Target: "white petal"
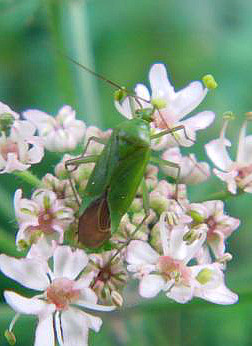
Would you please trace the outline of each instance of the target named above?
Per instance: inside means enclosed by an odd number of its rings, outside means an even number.
[[[175,226],[172,231],[171,233],[170,242],[169,256],[173,258],[178,260],[182,260],[185,264],[191,259],[196,256],[197,253],[206,239],[206,231],[204,234],[202,231],[200,238],[195,240],[192,244],[188,244],[182,239],[189,230],[187,226],[181,226]]]
[[[87,320],[88,320],[88,324],[89,328],[93,329],[95,332],[99,332],[100,329],[102,324],[102,321],[100,317],[92,316],[91,314],[85,313]]]
[[[174,96],[174,89],[169,80],[167,74],[166,70],[165,65],[161,64],[154,64],[151,68],[149,74],[149,78],[152,91],[152,98],[163,98],[167,96],[171,98]]]
[[[141,98],[139,101],[141,104],[143,108],[148,108],[152,107],[150,103],[148,102],[143,101],[143,100],[150,101],[150,95],[149,91],[145,85],[141,84],[137,84],[135,88],[135,92],[137,96]]]
[[[36,333],[34,346],[53,346],[55,345],[54,341],[55,335],[54,337],[53,322],[53,318],[52,313],[51,315],[44,317],[40,319],[36,329]]]
[[[129,100],[128,96],[122,103],[122,105],[120,102],[116,101],[114,103],[117,110],[120,113],[125,117],[129,119],[132,119],[132,113],[129,101]]]
[[[237,156],[237,160],[240,164],[240,162],[244,162],[246,164],[244,165],[251,164],[252,160],[252,136],[247,136],[244,140],[245,143],[244,144],[243,149],[242,156],[238,158]]]
[[[5,169],[0,173],[10,173],[17,170],[18,171],[22,171],[26,170],[31,166],[28,164],[24,164],[20,162],[17,158],[17,154],[13,153],[8,153],[7,156],[7,163]]]
[[[177,114],[177,121],[181,120],[182,118],[188,114],[198,106],[206,96],[208,90],[205,87],[204,89],[202,83],[198,81],[193,81],[195,82],[192,82],[186,87],[182,89],[178,92],[177,93],[172,105]]]
[[[196,115],[192,116],[189,118],[183,121],[183,123],[185,127],[189,127],[193,130],[195,131],[199,130],[204,129],[211,125],[214,120],[215,116],[215,115],[213,112],[209,111],[205,111],[200,113],[199,113]]]
[[[48,268],[46,262],[44,263],[37,261],[34,259],[30,259],[26,258],[22,259],[17,259],[13,257],[6,256],[4,253],[0,257],[0,270],[7,276],[23,285],[23,286],[37,290],[45,290],[49,284],[48,278],[46,274],[48,272]]]
[[[223,284],[213,289],[200,289],[196,288],[195,291],[194,295],[200,298],[204,299],[213,303],[225,305],[229,304],[233,304],[237,302],[238,300],[238,295],[237,295],[230,290]]]
[[[82,275],[80,279],[76,281],[75,280],[74,288],[77,289],[81,289],[89,287],[90,284],[96,274],[94,271],[87,274],[83,275]]]
[[[149,298],[155,297],[164,287],[166,282],[165,281],[162,277],[161,275],[160,275],[151,274],[146,276],[140,281],[139,288],[139,293],[142,297]]]
[[[128,263],[133,264],[153,264],[157,263],[159,256],[159,255],[148,243],[138,240],[132,240],[127,248],[127,252],[126,259]]]
[[[240,130],[239,137],[237,153],[236,160],[237,162],[246,164],[247,163],[245,160],[245,145],[246,135],[247,121],[245,121],[242,126]],[[250,159],[251,161],[251,158]]]
[[[229,170],[233,162],[230,158],[228,152],[227,154],[226,146],[226,142],[224,143],[222,139],[211,140],[208,144],[205,145],[205,149],[208,156],[218,168],[222,170],[227,171]]]
[[[178,285],[180,286],[175,286],[166,294],[167,296],[168,297],[174,300],[179,303],[186,303],[192,299],[193,295],[193,291],[192,287],[183,285]]]
[[[50,304],[48,304],[44,301],[40,299],[33,297],[35,298],[27,298],[20,295],[14,292],[10,291],[5,291],[4,294],[5,299],[8,304],[17,312],[22,314],[41,315],[45,315],[52,312],[54,308],[54,306]]]
[[[88,343],[88,327],[89,327],[87,318],[85,313],[73,308],[63,312],[62,311],[61,318],[62,338],[64,342],[64,346],[86,346]]]
[[[91,302],[85,301],[78,300],[80,301],[76,302],[76,306],[78,304],[80,306],[91,310],[102,311],[112,311],[116,309],[116,306],[107,306],[99,304],[95,304]]]
[[[66,277],[66,278],[74,280],[86,266],[88,262],[88,257],[84,251],[77,248],[74,252],[70,247],[66,246],[58,246],[54,253],[54,271],[55,277]]]
[[[87,288],[82,288],[80,291],[80,295],[78,301],[76,302],[77,306],[78,304],[84,306],[85,302],[87,302],[95,304],[97,303],[97,297],[94,291],[90,288],[86,287]],[[79,286],[75,285],[74,286],[73,288],[75,289]]]

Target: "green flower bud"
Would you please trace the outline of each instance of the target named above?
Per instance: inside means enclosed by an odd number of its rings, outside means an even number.
[[[199,213],[193,210],[191,210],[190,213],[190,215],[195,223],[198,224],[203,223],[204,219]]]
[[[6,135],[7,137],[10,133],[10,130],[15,120],[15,119],[12,114],[6,113],[4,113],[0,115],[0,132],[4,132]]]

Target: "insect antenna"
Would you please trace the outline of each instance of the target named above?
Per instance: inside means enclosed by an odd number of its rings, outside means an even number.
[[[126,88],[118,84],[120,83],[115,82],[96,72],[82,64],[77,61],[71,57],[67,55],[60,52],[59,54],[84,70],[89,73],[101,80],[109,84],[113,87],[117,89],[122,90],[129,96],[135,99],[139,106],[142,108],[140,101],[143,101],[147,103],[151,103],[151,101],[143,98],[130,91]]]

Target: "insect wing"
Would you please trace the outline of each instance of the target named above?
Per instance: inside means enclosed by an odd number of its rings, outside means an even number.
[[[82,243],[82,244],[91,248],[96,248],[103,244],[106,240],[110,238],[111,234],[110,229],[111,223],[110,218],[110,214],[108,205],[106,195],[91,203],[86,209],[79,219],[78,232],[78,241]]]
[[[80,208],[80,216],[84,211],[91,203],[100,198],[104,195],[110,183],[111,177],[118,163],[119,158],[118,157],[118,146],[117,142],[118,140],[115,131],[113,131],[110,138],[108,142],[105,146],[99,157],[91,174],[84,192],[82,204]]]
[[[120,161],[120,163],[113,175],[111,180],[110,187],[108,191],[108,201],[111,213],[110,215],[111,219],[111,233],[115,232],[118,227],[122,217],[128,210],[136,194],[138,188],[144,176],[145,171],[150,157],[150,148],[139,148],[133,152],[130,156]]]

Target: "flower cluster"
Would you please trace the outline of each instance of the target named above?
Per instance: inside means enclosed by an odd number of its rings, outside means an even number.
[[[102,323],[101,318],[93,316],[85,309],[109,312],[124,305],[123,291],[130,277],[139,280],[139,295],[145,298],[151,298],[164,293],[171,300],[184,304],[196,297],[218,304],[232,304],[238,302],[238,296],[225,286],[225,271],[232,256],[227,250],[227,240],[239,226],[240,220],[229,216],[225,211],[224,198],[239,191],[251,192],[252,180],[250,136],[245,135],[247,120],[240,131],[237,159],[233,163],[225,150],[229,143],[225,136],[227,118],[219,139],[213,140],[205,146],[207,154],[221,171],[214,169],[214,173],[227,184],[227,192],[200,202],[191,202],[188,197],[187,184],[198,185],[210,177],[211,171],[207,162],[197,162],[194,153],[182,156],[181,147],[191,147],[196,140],[196,131],[205,129],[212,124],[215,116],[212,111],[204,111],[184,120],[203,100],[209,91],[217,86],[212,76],[208,75],[201,81],[193,82],[180,91],[175,91],[168,78],[165,66],[161,64],[154,64],[149,73],[151,92],[142,84],[137,84],[134,95],[121,88],[115,98],[115,105],[118,111],[128,119],[123,124],[129,124],[131,119],[141,119],[148,133],[151,142],[149,150],[156,152],[141,172],[137,162],[143,158],[137,157],[135,166],[131,163],[132,147],[126,147],[132,140],[126,137],[119,142],[112,129],[105,132],[92,126],[87,128],[83,122],[75,119],[75,111],[69,106],[62,107],[55,118],[39,110],[28,110],[22,114],[24,120],[7,106],[0,103],[0,173],[14,173],[25,170],[43,158],[44,149],[51,151],[72,151],[84,140],[84,150],[81,156],[66,153],[54,168],[54,174],[46,174],[41,180],[33,178],[32,173],[25,178],[31,182],[33,192],[30,198],[24,197],[21,188],[15,192],[14,205],[18,229],[16,236],[17,250],[27,252],[25,257],[15,259],[4,254],[0,254],[0,269],[4,274],[28,288],[42,292],[29,299],[7,289],[4,293],[5,300],[17,313],[5,335],[11,344],[15,342],[13,328],[19,314],[30,314],[39,317],[35,337],[35,345],[54,345],[56,338],[60,345],[87,345],[89,327],[98,333]],[[140,182],[131,190],[125,192],[127,173]],[[111,194],[113,183],[121,181],[114,189],[113,205]],[[117,155],[124,162],[121,166],[115,162]],[[120,213],[126,203],[130,204],[125,213]],[[101,169],[98,175],[95,169],[99,164]],[[129,173],[133,166],[139,171]],[[114,230],[114,219],[118,224]],[[123,126],[122,137],[126,130]]]

